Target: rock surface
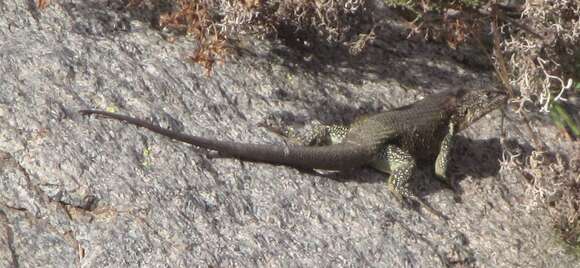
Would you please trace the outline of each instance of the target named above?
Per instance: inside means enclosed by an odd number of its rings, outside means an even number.
[[[241,41],[238,56],[217,67],[209,78],[201,68],[184,60],[196,45],[182,38],[171,44],[145,22],[108,6],[109,1],[55,1],[40,13],[31,1],[1,1],[0,8],[0,267],[206,266],[333,267],[356,266],[395,267],[498,266],[573,267],[577,260],[567,254],[555,235],[550,216],[542,206],[528,206],[524,179],[516,172],[500,168],[501,113],[496,111],[462,133],[455,148],[452,171],[460,189],[458,200],[425,169],[413,182],[413,189],[451,220],[446,222],[420,209],[405,208],[385,189],[385,176],[370,170],[357,170],[331,178],[304,173],[292,168],[213,157],[204,150],[187,146],[119,122],[82,117],[75,111],[85,108],[116,108],[120,112],[149,119],[166,127],[202,136],[258,143],[278,143],[282,140],[257,125],[272,116],[299,123],[314,119],[329,123],[348,121],[358,115],[405,105],[427,94],[453,88],[493,87],[492,72],[460,63],[470,55],[435,44],[423,44],[407,41],[395,22],[386,27],[366,54],[349,58],[336,51],[322,51],[310,58],[278,43]],[[503,130],[526,147],[531,139],[520,121],[505,120]],[[537,125],[549,146],[566,154],[575,148],[560,142],[549,125]]]

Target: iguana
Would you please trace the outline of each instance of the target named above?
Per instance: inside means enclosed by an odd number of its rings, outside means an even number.
[[[305,144],[318,146],[250,144],[230,141],[222,141],[184,134],[172,131],[143,120],[123,115],[97,110],[84,110],[78,111],[84,115],[97,114],[145,128],[170,138],[200,147],[213,150],[233,158],[249,161],[283,165],[304,169],[345,170],[365,166],[369,166],[390,175],[388,182],[389,189],[399,198],[409,198],[424,203],[408,190],[408,181],[413,176],[418,160],[435,160],[435,173],[438,178],[447,183],[446,171],[454,135],[467,127],[489,112],[503,105],[507,99],[507,95],[501,91],[491,90],[467,90],[463,89],[433,94],[412,104],[377,114],[363,117],[349,126],[330,125],[317,127]]]

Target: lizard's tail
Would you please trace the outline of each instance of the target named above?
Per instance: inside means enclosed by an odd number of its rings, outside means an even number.
[[[210,139],[176,132],[166,129],[147,121],[140,119],[123,115],[97,110],[80,110],[79,112],[84,115],[98,114],[110,118],[126,122],[137,126],[146,128],[154,132],[173,139],[204,148],[214,150],[226,155],[243,160],[257,162],[286,165],[301,168],[312,169],[343,170],[362,166],[372,160],[373,156],[373,152],[360,146],[343,144],[315,147],[279,145],[251,144]]]

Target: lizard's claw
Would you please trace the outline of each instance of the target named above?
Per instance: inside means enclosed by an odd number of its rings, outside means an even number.
[[[429,212],[434,215],[446,221],[449,219],[440,212],[431,207],[429,204],[420,198],[409,192],[406,188],[402,189],[397,189],[393,184],[389,183],[388,187],[391,193],[397,198],[399,202],[405,206],[412,207],[416,207],[415,204],[418,204],[424,208]]]

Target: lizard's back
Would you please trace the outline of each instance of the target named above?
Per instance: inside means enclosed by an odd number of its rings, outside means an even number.
[[[349,132],[344,139],[344,143],[365,146],[372,146],[374,151],[379,151],[386,143],[398,145],[410,153],[421,159],[432,158],[438,150],[438,147],[445,134],[445,129],[454,110],[456,103],[456,98],[453,94],[445,93],[443,94],[433,95],[416,103],[367,117],[353,123]]]

